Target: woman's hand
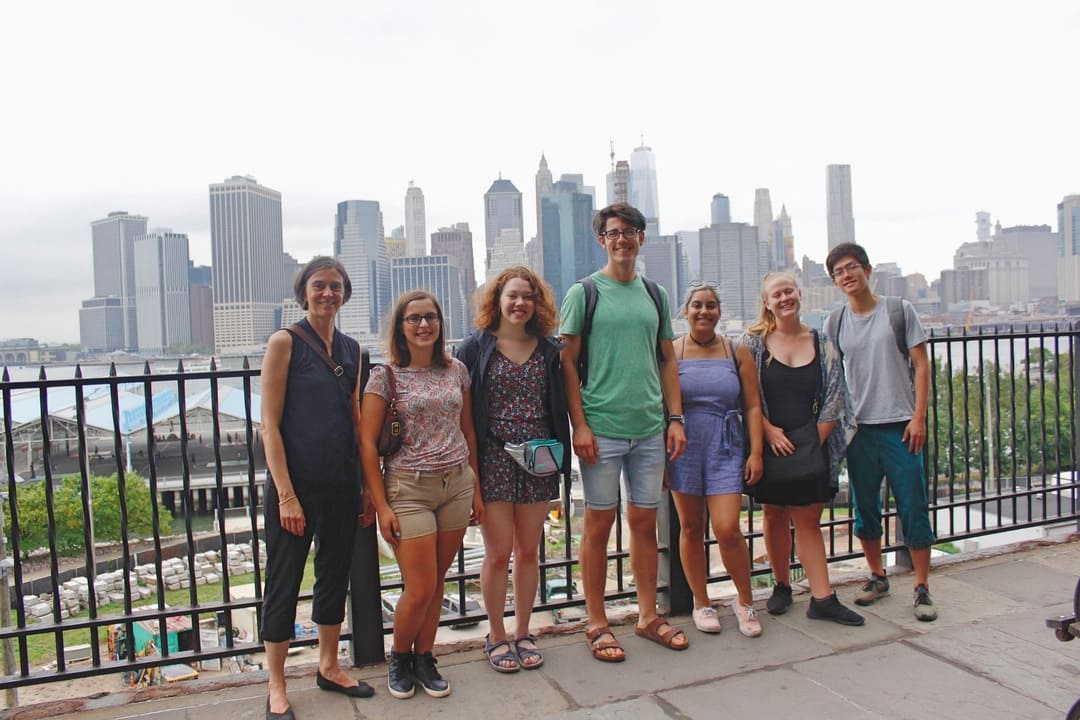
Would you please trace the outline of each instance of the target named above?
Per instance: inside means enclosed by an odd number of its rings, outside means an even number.
[[[744,468],[744,479],[747,485],[753,486],[761,479],[763,470],[763,461],[760,454],[756,455],[752,453],[747,459]]]
[[[767,423],[764,429],[764,439],[769,448],[778,456],[785,456],[793,454],[795,450],[794,446],[781,428],[770,423]]]
[[[285,531],[298,536],[303,536],[306,528],[306,519],[301,505],[296,495],[293,495],[284,501],[279,501],[279,517],[281,526]]]
[[[368,493],[363,493],[362,498],[362,502],[361,513],[358,517],[358,522],[361,527],[369,527],[375,522],[376,516],[375,510],[373,502]]]
[[[378,523],[380,531],[383,537],[390,546],[396,550],[401,540],[401,535],[400,526],[396,517],[392,510],[388,505],[381,511],[377,512]]]
[[[483,500],[478,488],[474,493],[472,504],[472,512],[470,520],[470,525],[478,525],[482,524],[485,509]]]

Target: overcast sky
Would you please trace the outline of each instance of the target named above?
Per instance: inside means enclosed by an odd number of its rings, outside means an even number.
[[[1056,224],[1056,203],[1080,190],[1080,92],[1080,5],[1075,0],[1014,2],[720,2],[548,0],[542,3],[353,0],[349,2],[8,2],[0,12],[0,218],[2,338],[30,336],[45,341],[77,341],[79,302],[93,295],[90,222],[118,209],[149,216],[151,225],[188,233],[195,263],[210,264],[208,184],[244,173],[283,193],[284,249],[301,260],[332,250],[333,212],[341,199],[380,200],[387,232],[403,222],[404,193],[410,179],[425,191],[428,233],[455,222],[469,221],[477,248],[483,246],[483,194],[500,172],[525,194],[526,236],[535,233],[534,174],[543,151],[554,174],[582,172],[603,204],[610,139],[621,160],[644,138],[656,155],[662,233],[696,229],[708,223],[710,198],[717,191],[730,195],[734,220],[752,222],[754,188],[769,187],[775,214],[785,203],[794,223],[796,257],[825,258],[825,165],[851,163],[857,239],[877,262],[893,261],[932,280],[950,263],[955,246],[975,238],[974,213],[985,209],[1004,224]]]

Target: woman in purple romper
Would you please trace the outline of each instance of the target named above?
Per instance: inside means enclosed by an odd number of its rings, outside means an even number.
[[[674,341],[687,437],[686,451],[669,465],[669,484],[681,523],[680,551],[685,574],[694,596],[693,622],[701,632],[720,633],[721,624],[707,592],[707,565],[704,544],[705,513],[707,509],[724,566],[739,593],[732,605],[741,633],[751,638],[761,634],[761,625],[751,604],[750,561],[740,524],[743,484],[754,485],[762,474],[762,419],[756,371],[750,351],[715,333],[720,316],[720,299],[713,284],[693,283],[682,311],[690,325],[690,334]],[[743,417],[749,437],[744,439]],[[746,442],[751,447],[748,456],[744,451]]]

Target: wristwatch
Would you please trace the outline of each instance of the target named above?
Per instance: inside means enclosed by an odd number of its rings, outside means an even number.
[[[667,417],[668,422],[678,422],[685,425],[685,420],[683,415],[679,414],[672,414]]]

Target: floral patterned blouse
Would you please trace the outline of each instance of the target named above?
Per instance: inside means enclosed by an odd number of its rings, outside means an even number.
[[[469,376],[465,365],[456,359],[451,359],[449,367],[405,368],[392,366],[398,398],[398,410],[405,426],[402,449],[387,459],[386,467],[395,470],[432,472],[453,466],[468,460],[469,450],[461,425],[463,398],[469,387]],[[378,395],[388,401],[390,396],[385,366],[374,365],[364,392]]]

